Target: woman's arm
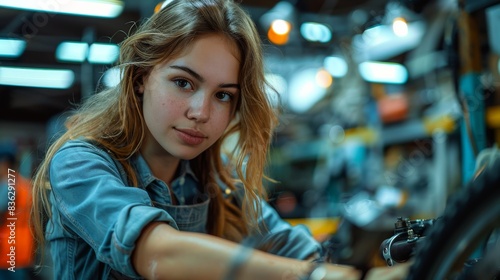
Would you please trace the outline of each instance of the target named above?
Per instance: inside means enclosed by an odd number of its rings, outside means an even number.
[[[241,246],[232,242],[206,234],[177,231],[165,223],[155,222],[150,224],[144,229],[136,243],[136,247],[132,257],[133,265],[138,274],[148,279],[212,279],[216,280],[223,279],[229,271],[233,258],[237,258],[238,254],[242,253]],[[306,276],[312,267],[310,262],[281,257],[255,250],[251,250],[238,272],[237,279],[257,279],[261,280],[270,279],[279,279],[294,280]],[[360,273],[352,267],[331,265],[327,265],[329,273],[324,279],[359,279]]]

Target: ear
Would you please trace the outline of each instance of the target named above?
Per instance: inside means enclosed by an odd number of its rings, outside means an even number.
[[[134,87],[134,91],[136,95],[142,95],[144,92],[144,85],[138,85]]]
[[[142,76],[142,78],[139,78],[138,83],[138,85],[136,87],[136,93],[141,95],[143,94],[145,90],[145,86],[144,86],[147,80],[148,75],[144,75],[146,76]]]

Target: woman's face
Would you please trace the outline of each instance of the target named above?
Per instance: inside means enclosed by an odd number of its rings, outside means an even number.
[[[143,153],[171,157],[178,159],[191,159],[197,156],[208,148],[221,137],[233,117],[240,90],[239,80],[240,55],[235,45],[221,35],[212,34],[199,38],[181,56],[154,67],[151,72],[144,80],[142,89],[143,93],[143,107],[144,117],[147,128],[146,140],[142,148]]]

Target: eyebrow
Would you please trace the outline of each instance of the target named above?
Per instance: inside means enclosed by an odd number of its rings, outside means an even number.
[[[201,82],[205,82],[205,79],[199,74],[193,70],[188,67],[176,65],[171,65],[170,68],[177,69],[186,72],[192,76],[196,79]],[[235,88],[239,89],[241,88],[239,84],[233,83],[222,83],[224,84],[219,84],[219,87],[222,88]]]
[[[235,88],[239,90],[241,89],[239,84],[220,84],[219,87],[222,88]]]

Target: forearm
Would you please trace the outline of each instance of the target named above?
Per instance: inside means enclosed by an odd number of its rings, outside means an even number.
[[[230,270],[233,259],[243,252],[239,245],[210,235],[178,231],[165,224],[152,224],[142,233],[137,243],[137,247],[133,257],[134,267],[139,274],[148,279],[213,279],[219,280],[224,278]],[[312,266],[309,262],[280,257],[255,250],[253,250],[246,255],[245,260],[238,271],[237,279],[281,279],[294,280],[306,275]],[[353,268],[330,266],[329,271],[337,276],[324,279],[357,279],[359,275]]]

